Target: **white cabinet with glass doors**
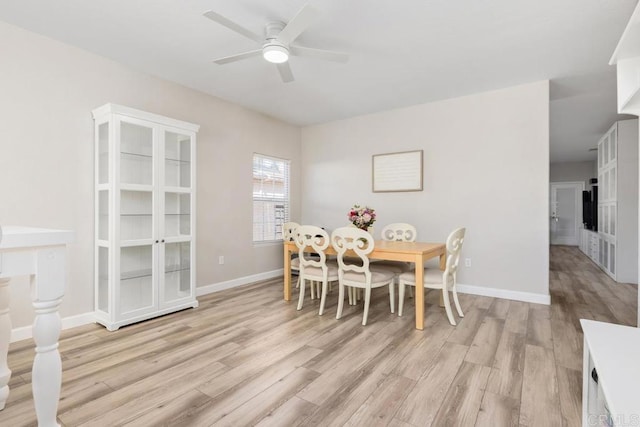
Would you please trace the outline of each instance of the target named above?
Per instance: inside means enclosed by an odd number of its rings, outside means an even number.
[[[96,205],[95,228],[96,232],[95,265],[95,320],[113,331],[128,324],[198,305],[195,295],[195,146],[197,125],[113,104],[107,104],[93,111],[95,126],[95,159]]]
[[[598,142],[598,233],[599,237],[598,262],[601,268],[615,280],[623,282],[637,283],[638,269],[638,247],[637,243],[638,229],[638,119],[617,121]]]

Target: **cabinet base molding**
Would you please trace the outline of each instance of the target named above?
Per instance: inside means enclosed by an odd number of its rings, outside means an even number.
[[[175,305],[165,309],[156,311],[124,320],[112,322],[102,316],[100,312],[95,312],[93,321],[106,327],[110,331],[114,331],[123,326],[146,320],[156,317],[190,308],[197,308],[199,304],[197,300],[178,305]]]

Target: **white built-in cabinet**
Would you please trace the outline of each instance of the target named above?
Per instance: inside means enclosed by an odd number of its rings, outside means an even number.
[[[598,142],[598,156],[597,160],[598,170],[598,263],[603,270],[614,279],[620,282],[637,283],[638,275],[638,119],[617,121]]]
[[[95,136],[95,320],[113,331],[125,325],[186,308],[198,306],[195,293],[195,148],[197,125],[113,104],[107,104],[94,110]]]
[[[610,61],[610,65],[615,65],[617,74],[617,99],[618,113],[623,114],[631,114],[636,116],[640,116],[640,77],[640,4],[636,4],[634,11],[618,43]],[[638,324],[640,327],[640,293],[638,293]]]
[[[597,264],[599,263],[599,252],[600,238],[597,232],[592,231],[587,229],[581,229],[580,247],[581,251],[591,258],[592,261]]]

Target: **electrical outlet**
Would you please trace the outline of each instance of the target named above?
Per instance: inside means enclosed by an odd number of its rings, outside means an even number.
[[[465,258],[465,267],[471,267],[471,258]]]
[[[224,256],[219,256],[219,265],[223,265],[225,261],[224,258]]]

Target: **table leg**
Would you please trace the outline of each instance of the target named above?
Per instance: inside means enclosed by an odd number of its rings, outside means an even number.
[[[284,244],[284,301],[290,301],[292,292],[291,287],[291,256],[288,248],[286,244]]]
[[[423,260],[422,255],[418,255],[420,256],[416,256],[415,263],[415,277],[416,281],[415,292],[415,313],[416,329],[423,330],[424,328],[424,310],[425,306],[424,299],[424,264]]]
[[[10,300],[9,278],[4,278],[0,280],[0,410],[4,409],[7,400],[9,395],[9,388],[8,384],[11,376],[11,371],[8,367],[7,358],[10,341],[11,331],[12,326],[9,312]]]
[[[60,354],[58,348],[58,341],[61,329],[61,322],[59,314],[59,309],[64,293],[64,286],[66,278],[65,248],[49,248],[37,251],[36,258],[36,271],[31,277],[31,288],[35,318],[33,326],[33,338],[36,346],[32,372],[32,390],[37,420],[40,427],[60,426],[56,420],[61,387],[61,380],[62,374]]]
[[[32,389],[37,418],[39,426],[60,426],[56,421],[57,410],[61,386],[61,359],[58,349],[58,340],[61,328],[61,323],[58,311],[61,299],[53,301],[39,302],[33,302],[36,316],[33,327],[33,336],[36,346],[36,355],[34,359],[32,371]]]
[[[439,267],[442,272],[446,269],[446,251],[440,255],[439,260]],[[445,307],[444,301],[443,298],[443,294],[441,291],[439,298],[439,306],[441,307]]]

